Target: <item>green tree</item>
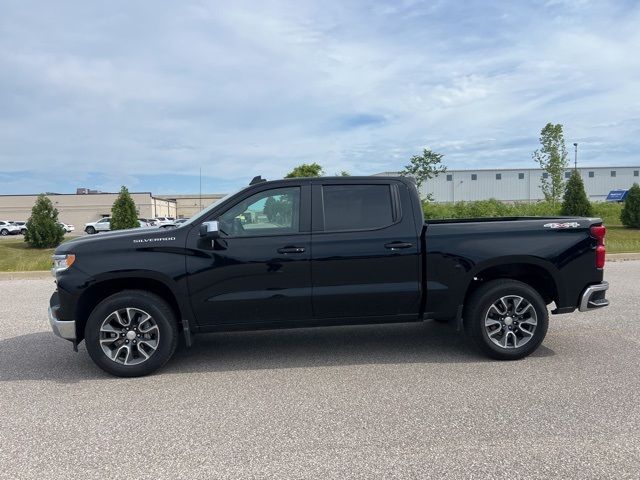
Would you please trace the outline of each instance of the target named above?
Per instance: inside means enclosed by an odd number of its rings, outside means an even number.
[[[322,166],[314,162],[310,164],[302,164],[296,167],[290,172],[284,178],[310,177],[319,177],[323,175],[323,171]]]
[[[413,155],[410,160],[409,164],[405,166],[401,174],[405,176],[411,176],[415,178],[418,188],[427,180],[437,177],[440,173],[445,173],[447,169],[442,163],[443,155],[426,148],[424,148],[422,155]],[[431,194],[427,194],[427,200],[431,200]]]
[[[541,131],[539,140],[542,147],[534,151],[532,157],[540,166],[548,176],[543,175],[541,179],[541,188],[546,200],[554,205],[558,203],[562,195],[563,189],[563,174],[567,167],[567,152],[565,144],[562,124],[556,124],[548,123]]]
[[[269,196],[266,200],[263,210],[263,213],[266,215],[269,222],[273,222],[277,213],[277,202],[273,196]]]
[[[57,246],[62,242],[64,235],[64,231],[58,223],[58,210],[54,208],[53,204],[49,198],[43,194],[40,194],[37,199],[32,209],[31,215],[26,224],[27,231],[24,237],[24,241],[34,248],[52,248]]]
[[[122,185],[119,195],[113,205],[111,213],[110,228],[112,230],[118,230],[134,228],[140,226],[135,204],[126,187]]]
[[[635,228],[640,228],[640,186],[635,182],[629,190],[620,216],[621,221],[625,226]]]
[[[573,216],[592,216],[592,206],[587,197],[583,182],[581,177],[577,170],[574,169],[566,185],[561,211],[562,215]]]

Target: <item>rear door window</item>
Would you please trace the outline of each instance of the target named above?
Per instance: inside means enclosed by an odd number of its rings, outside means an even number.
[[[371,230],[385,227],[394,224],[390,185],[359,185],[326,185],[322,187],[324,216],[324,231]]]

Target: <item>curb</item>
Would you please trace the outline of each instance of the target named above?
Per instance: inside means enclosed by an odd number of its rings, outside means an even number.
[[[606,254],[606,261],[617,262],[621,261],[640,260],[640,253],[617,253],[613,254]]]
[[[27,271],[5,272],[0,272],[0,281],[5,280],[49,279],[53,279],[49,270],[44,271]],[[618,253],[614,254],[606,254],[606,262],[616,262],[627,261],[640,260],[640,253]]]
[[[50,271],[46,270],[47,271],[27,271],[5,272],[0,272],[0,280],[23,280],[30,279],[49,279],[54,280],[52,276]]]

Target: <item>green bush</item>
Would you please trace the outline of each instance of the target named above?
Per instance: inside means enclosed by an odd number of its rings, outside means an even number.
[[[24,237],[24,241],[31,247],[36,248],[52,248],[56,247],[62,242],[64,235],[64,231],[58,223],[58,211],[54,207],[50,199],[43,194],[40,194],[37,199],[32,209],[31,215],[26,224],[27,230]]]
[[[620,215],[620,219],[623,225],[634,228],[640,228],[640,186],[636,183],[634,183],[630,190],[629,190]]]
[[[561,214],[561,210],[559,206],[554,207],[550,202],[540,201],[532,203],[522,202],[507,204],[494,199],[480,201],[449,203],[443,203],[423,202],[423,210],[426,219],[463,218],[512,216],[557,216]],[[603,219],[605,225],[620,225],[620,218],[623,205],[619,203],[593,202],[592,207],[592,215]]]
[[[448,203],[439,204],[430,202],[423,202],[423,209],[426,219],[456,218],[474,218],[524,216],[555,216],[560,214],[560,207],[555,207],[549,202],[544,201],[532,203],[521,202],[509,204],[493,199],[479,201]]]
[[[581,216],[588,217],[592,215],[592,207],[587,197],[583,182],[581,177],[577,170],[573,170],[569,179],[566,184],[561,211],[561,215],[572,216]]]
[[[118,230],[135,228],[140,226],[136,209],[135,204],[126,187],[122,186],[119,195],[113,204],[110,225],[110,230]]]
[[[606,226],[607,225],[620,225],[621,223],[620,217],[624,204],[620,203],[599,202],[592,203],[593,212],[593,216],[596,217],[602,218]]]

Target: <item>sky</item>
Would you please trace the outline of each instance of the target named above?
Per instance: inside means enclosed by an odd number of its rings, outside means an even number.
[[[198,193],[200,168],[204,193],[223,193],[244,185],[255,175],[276,180],[301,163],[318,162],[329,175],[345,170],[357,176],[401,169],[412,155],[427,147],[443,154],[447,168],[534,168],[531,153],[537,148],[539,132],[547,122],[564,124],[567,147],[578,141],[580,165],[640,165],[640,3],[620,1],[411,1],[330,0],[316,1],[111,1],[107,2],[0,0],[0,194],[76,191],[77,186],[116,192],[124,184],[132,191],[151,191],[158,194]]]

